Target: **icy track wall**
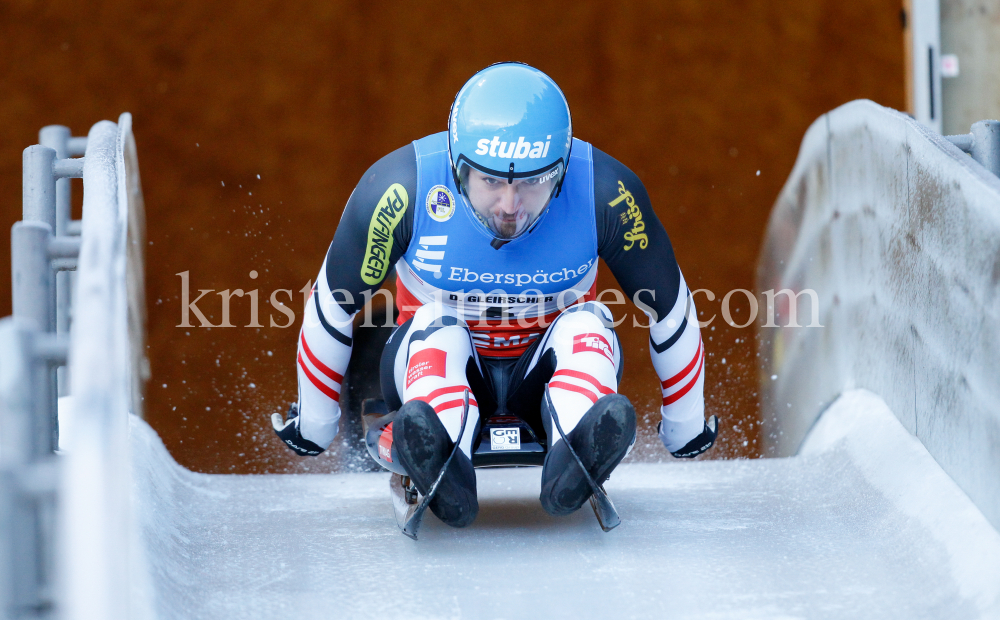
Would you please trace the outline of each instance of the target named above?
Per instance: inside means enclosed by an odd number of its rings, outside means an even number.
[[[868,101],[854,101],[824,115],[809,128],[791,174],[771,215],[758,272],[758,290],[813,289],[817,294],[821,327],[761,328],[762,353],[767,360],[762,378],[765,418],[764,434],[771,456],[794,455],[823,410],[843,392],[862,387],[881,396],[908,431],[913,434],[982,511],[995,528],[1000,529],[1000,239],[1000,180],[945,139],[906,116]],[[804,294],[798,298],[797,324],[809,325],[813,308]],[[778,325],[787,325],[787,296],[777,296]]]
[[[143,285],[144,214],[134,138],[131,129],[131,115],[125,113],[116,124],[105,120],[91,127],[85,153],[82,240],[74,298],[69,360],[73,415],[68,421],[72,444],[62,465],[58,546],[56,555],[63,588],[60,597],[61,616],[70,620],[151,617],[148,571],[131,504],[132,470],[129,436],[129,412],[141,414],[142,387],[148,366],[144,356],[145,311]]]

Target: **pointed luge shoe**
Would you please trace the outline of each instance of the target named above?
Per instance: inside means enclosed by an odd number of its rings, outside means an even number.
[[[611,394],[602,397],[591,407],[574,429],[567,434],[567,438],[591,476],[598,485],[603,484],[627,453],[636,436],[636,417],[634,408],[626,397],[619,394]],[[543,466],[540,499],[543,508],[550,514],[556,516],[567,515],[579,509],[590,497],[592,490],[564,441],[560,441],[548,452]],[[551,432],[558,433],[554,424]]]
[[[412,480],[421,494],[425,495],[433,484],[455,445],[432,407],[423,401],[409,401],[401,407],[393,423],[392,438],[400,463]],[[471,460],[459,448],[429,505],[430,510],[442,521],[453,527],[465,527],[474,521],[478,513],[478,505],[475,473]]]

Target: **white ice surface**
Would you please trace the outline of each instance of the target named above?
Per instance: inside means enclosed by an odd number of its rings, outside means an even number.
[[[174,463],[150,427],[134,417],[131,424],[137,514],[151,567],[156,608],[161,618],[773,618],[1000,618],[1000,536],[876,396],[862,391],[847,394],[827,411],[809,438],[803,455],[785,459],[629,465],[620,467],[607,486],[624,521],[617,530],[603,534],[588,506],[564,519],[547,516],[537,502],[540,468],[477,470],[481,512],[471,528],[450,529],[428,513],[416,543],[399,534],[392,515],[387,474],[236,476],[193,474]]]

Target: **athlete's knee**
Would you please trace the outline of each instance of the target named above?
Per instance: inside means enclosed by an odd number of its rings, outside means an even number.
[[[616,342],[617,338],[613,325],[611,315],[606,306],[597,302],[589,302],[570,309],[559,316],[550,328],[551,333],[547,339],[547,345],[558,349],[570,346],[577,347],[583,341],[591,337],[605,344],[610,352],[617,350]]]
[[[609,328],[613,328],[613,315],[609,308],[604,304],[598,301],[589,301],[578,305],[578,312],[594,315],[601,319],[605,326]]]
[[[614,324],[613,314],[606,305],[598,301],[588,301],[569,308],[564,314],[569,317],[593,317],[601,323],[605,327],[613,330]]]
[[[614,388],[621,379],[621,372],[623,368],[620,344],[613,327],[612,316],[606,305],[596,302],[588,302],[574,307],[561,314],[552,325],[539,354],[544,356],[550,349],[555,358],[555,364],[558,369],[574,368],[578,370],[588,369],[601,377],[601,382]],[[606,368],[602,361],[608,362]]]
[[[429,327],[441,327],[454,325],[458,325],[464,328],[467,325],[458,313],[456,309],[439,303],[429,303],[418,308],[413,317],[413,326],[418,329],[423,329]]]
[[[416,376],[421,376],[420,368],[442,376],[456,376],[459,368],[464,370],[474,351],[467,325],[453,309],[437,304],[427,304],[417,309],[413,316],[393,333],[383,353],[380,369],[384,397],[391,407],[398,407],[402,404],[405,390]]]
[[[470,333],[467,325],[453,309],[444,307],[438,304],[428,304],[423,306],[415,313],[408,335],[408,354],[412,355],[416,350],[431,347],[443,350],[458,356],[467,356],[472,354],[473,346]]]
[[[614,334],[613,317],[610,311],[605,305],[598,302],[586,302],[586,303],[575,306],[562,313],[553,323],[550,329],[553,331],[553,336],[558,334],[564,337],[584,331],[594,331],[600,333],[609,332]]]
[[[430,306],[424,306],[414,317],[414,322],[408,336],[405,354],[397,356],[400,363],[396,375],[396,384],[404,403],[413,400],[422,400],[431,406],[438,415],[453,441],[457,441],[463,418],[463,396],[466,391],[471,391],[468,375],[470,364],[474,365],[475,353],[467,325],[452,313],[442,312]],[[472,440],[475,434],[472,422],[462,438],[462,449],[471,457]],[[478,403],[470,393],[469,410],[472,420],[478,420]]]

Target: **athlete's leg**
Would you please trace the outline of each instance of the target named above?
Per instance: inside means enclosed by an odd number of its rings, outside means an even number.
[[[588,302],[569,309],[556,319],[536,351],[529,370],[547,365],[553,369],[548,385],[554,411],[544,404],[540,409],[548,437],[549,447],[542,475],[541,503],[550,514],[567,514],[579,508],[591,494],[591,489],[552,421],[554,416],[590,475],[601,484],[627,454],[636,439],[635,411],[626,397],[616,394],[623,364],[620,346],[612,325],[612,315],[604,305],[596,302]]]
[[[572,307],[560,315],[549,328],[536,350],[527,370],[526,381],[537,369],[553,373],[547,379],[550,392],[563,431],[568,434],[597,400],[602,396],[616,393],[623,366],[623,361],[618,339],[612,325],[612,316],[607,307],[598,302],[588,302]],[[559,441],[559,434],[552,425],[548,415],[542,415],[550,447]]]
[[[440,417],[452,440],[456,440],[460,429],[464,389],[470,389],[470,416],[462,441],[462,450],[471,458],[473,440],[476,436],[479,419],[478,397],[490,398],[481,374],[477,355],[467,326],[452,309],[442,305],[428,304],[418,309],[412,318],[394,331],[383,352],[380,371],[383,396],[389,410],[398,410],[406,401],[419,400],[428,403]]]
[[[427,493],[459,438],[464,408],[464,392],[470,390],[468,420],[460,441],[460,453],[455,455],[429,507],[441,519],[450,525],[461,527],[473,522],[478,512],[475,473],[471,462],[472,444],[478,430],[479,414],[477,401],[471,390],[469,375],[480,377],[476,356],[468,328],[452,309],[439,305],[422,306],[410,321],[395,332],[386,347],[382,362],[383,392],[390,407],[402,402],[392,422],[390,451],[394,449],[400,464],[422,493]]]

